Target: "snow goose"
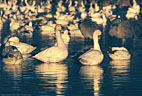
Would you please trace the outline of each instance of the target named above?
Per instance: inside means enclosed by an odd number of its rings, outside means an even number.
[[[66,11],[66,7],[63,6],[63,1],[61,0],[58,2],[57,11],[60,12],[65,12]]]
[[[95,9],[93,7],[93,3],[92,5],[93,1],[92,3],[91,1],[89,11],[94,12],[95,12]]]
[[[79,29],[78,24],[79,23],[72,23],[74,24],[70,24],[66,27],[70,30],[75,30]]]
[[[113,47],[110,49],[114,52],[113,53],[109,53],[109,57],[112,59],[116,60],[117,59],[130,59],[131,56],[127,49],[124,47]]]
[[[29,11],[33,11],[32,12],[37,14],[36,5],[35,7],[36,1],[33,1],[33,4],[31,6],[28,2],[28,0],[25,0],[26,7],[26,11],[24,12],[25,14],[29,12]]]
[[[67,30],[63,30],[63,33],[61,35],[63,41],[66,46],[67,48],[68,46],[68,44],[70,40],[69,31]],[[54,44],[57,45],[57,42]]]
[[[57,45],[54,46],[46,49],[40,52],[34,56],[33,57],[43,62],[48,62],[46,63],[55,62],[59,62],[65,59],[68,55],[68,50],[65,45],[62,39],[60,31],[61,29],[61,25],[56,25],[55,29],[56,33],[56,35]]]
[[[48,21],[46,25],[42,25],[39,27],[41,31],[41,34],[44,35],[44,34],[47,35],[47,34],[52,36],[55,32],[54,30],[55,30],[56,23],[55,25],[54,23],[51,19],[50,21]]]
[[[55,20],[56,24],[61,24],[63,26],[67,26],[69,22],[67,16],[67,14],[59,13],[61,12],[56,11],[56,15],[53,16],[57,19]]]
[[[40,13],[44,13],[45,11],[45,5],[44,7],[43,3],[42,1],[40,5],[37,5],[37,12]]]
[[[75,6],[72,6],[72,0],[70,0],[69,3],[68,8],[69,12],[73,12],[71,11],[75,12],[76,10]]]
[[[23,62],[23,58],[21,53],[16,47],[12,46],[5,46],[5,47],[2,51],[2,59],[5,64],[21,64]]]
[[[93,34],[94,46],[94,48],[92,48],[83,54],[84,55],[79,56],[79,61],[84,65],[97,65],[101,63],[104,57],[104,56],[100,48],[100,46],[98,40],[99,38],[98,37],[103,33],[99,30],[95,30]]]
[[[68,44],[70,40],[69,31],[68,30],[64,30],[63,34],[61,35],[64,43],[67,44]]]
[[[82,12],[80,16],[81,16],[81,20],[84,20],[87,16],[87,12],[85,11],[83,12]]]
[[[137,3],[136,0],[133,0],[133,6],[129,8],[128,9],[127,14],[126,15],[127,19],[134,18],[137,20],[138,19],[137,16],[140,12],[140,7]]]
[[[93,15],[91,19],[94,23],[95,21],[98,25],[102,25],[103,27],[104,28],[105,28],[107,20],[106,16],[104,15],[106,14],[96,13],[95,12],[94,17]]]
[[[35,51],[36,47],[33,47],[33,46],[26,43],[20,42],[19,43],[19,38],[15,36],[10,38],[9,37],[8,43],[6,45],[8,44],[12,46],[14,46],[23,54],[30,54],[34,49]]]
[[[81,5],[79,6],[78,11],[81,13],[85,11],[86,9],[85,10],[85,6],[83,2],[84,1],[81,1]]]
[[[31,25],[33,25],[31,20],[30,22],[29,20],[29,24],[27,25],[26,23],[25,28],[25,32],[26,30],[28,34],[29,32],[29,36],[32,37],[33,34],[32,34],[34,30],[33,26]]]
[[[95,9],[94,7],[93,9],[93,5],[91,1],[90,6],[88,14],[90,17],[93,13],[94,15]]]
[[[95,3],[95,12],[98,12],[100,9],[97,3]]]
[[[74,1],[75,5],[74,4],[75,9],[78,5],[78,1]]]
[[[17,17],[16,17],[16,15],[13,16],[14,18],[10,18],[10,20],[11,22],[10,22],[10,29],[13,32],[16,31],[20,26],[19,22],[16,20]],[[15,18],[15,19],[14,19]]]
[[[51,0],[47,0],[45,8],[46,6],[47,10],[51,10],[52,5],[51,4]]]
[[[3,28],[3,25],[2,18],[0,15],[0,32]]]

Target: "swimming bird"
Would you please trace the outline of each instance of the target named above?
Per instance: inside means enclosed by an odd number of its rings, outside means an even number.
[[[95,30],[93,36],[94,44],[94,48],[92,48],[80,56],[79,57],[79,61],[84,65],[97,65],[101,63],[104,57],[104,56],[100,48],[100,46],[98,40],[99,38],[98,37],[103,33],[99,30]]]
[[[130,39],[135,39],[139,37],[141,33],[141,29],[140,25],[141,27],[140,21],[136,20],[138,21],[130,19],[128,20],[123,20],[118,18],[116,19],[112,21],[111,21],[110,25],[111,23],[109,30],[109,34],[111,37],[115,37],[122,40],[121,46],[122,45],[123,47],[125,43],[126,45],[126,39],[127,41],[130,37]]]
[[[79,29],[81,30],[82,35],[86,38],[93,39],[93,34],[95,29],[96,30],[100,28],[98,24],[94,22],[91,22],[93,21],[89,18],[87,18],[82,21],[81,22],[79,25]]]
[[[57,24],[55,28],[56,34],[57,45],[51,47],[44,50],[40,52],[34,56],[33,57],[43,62],[48,62],[46,63],[55,62],[59,62],[65,59],[68,55],[68,50],[65,45],[62,39],[60,31],[61,29],[61,25]]]
[[[117,60],[124,59],[130,59],[131,57],[130,53],[128,51],[125,47],[112,47],[111,49],[113,53],[109,53],[109,57],[114,60],[116,60],[119,59]]]
[[[21,52],[14,46],[5,46],[5,47],[2,51],[2,61],[6,64],[21,64],[23,62],[23,58]]]
[[[37,48],[31,45],[26,43],[20,42],[19,38],[15,36],[12,37],[10,37],[8,41],[8,42],[6,45],[7,47],[7,44],[9,45],[14,46],[23,54],[29,54],[34,50]]]

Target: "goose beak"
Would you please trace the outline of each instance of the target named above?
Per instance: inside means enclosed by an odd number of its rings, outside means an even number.
[[[98,36],[99,41],[100,40],[100,36]]]
[[[109,49],[112,49],[112,47],[109,47]]]

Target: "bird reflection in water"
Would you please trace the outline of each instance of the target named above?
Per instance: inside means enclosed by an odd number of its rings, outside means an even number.
[[[112,67],[112,76],[113,80],[112,80],[115,87],[118,88],[122,85],[120,84],[125,84],[123,83],[129,80],[129,69],[130,65],[129,67],[130,61],[131,60],[112,60],[110,63]]]
[[[82,79],[82,81],[83,79],[85,83],[86,81],[92,83],[88,85],[90,86],[85,86],[86,88],[89,87],[89,90],[91,86],[92,87],[93,84],[94,96],[99,96],[100,94],[101,81],[103,77],[102,78],[103,70],[100,66],[82,66],[80,70],[80,74],[83,76]]]
[[[13,81],[13,85],[12,85],[12,88],[13,90],[20,90],[20,84],[19,84],[20,82],[19,81],[20,81],[22,76],[21,74],[22,74],[22,66],[21,65],[16,65],[15,63],[14,65],[6,64],[3,66],[3,71],[7,72],[7,76],[8,76],[8,78],[6,78],[6,81],[8,79],[10,80]],[[11,85],[8,84],[6,86],[9,86],[10,87]],[[9,82],[6,82],[9,83]],[[7,89],[7,90],[9,90]],[[6,87],[7,88],[7,87]]]
[[[37,76],[46,83],[43,84],[47,84],[49,90],[50,89],[54,91],[55,89],[56,93],[56,96],[61,95],[63,95],[67,86],[65,83],[69,82],[67,81],[68,77],[67,67],[66,64],[53,63],[47,64],[48,63],[43,63],[41,64],[36,66],[36,73],[42,76]]]

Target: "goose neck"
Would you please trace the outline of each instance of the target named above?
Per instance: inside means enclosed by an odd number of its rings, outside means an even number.
[[[137,5],[136,0],[133,0],[133,5]]]
[[[25,0],[26,7],[27,6],[31,6],[29,5],[27,0]]]
[[[70,0],[69,3],[68,7],[71,7],[72,5],[72,1]]]
[[[101,51],[99,43],[99,42],[98,38],[99,40],[98,35],[94,35],[96,36],[93,36],[94,44],[94,49],[96,50],[100,50]]]
[[[62,39],[60,31],[56,31],[56,35],[57,43],[58,47],[65,47],[64,43]]]

